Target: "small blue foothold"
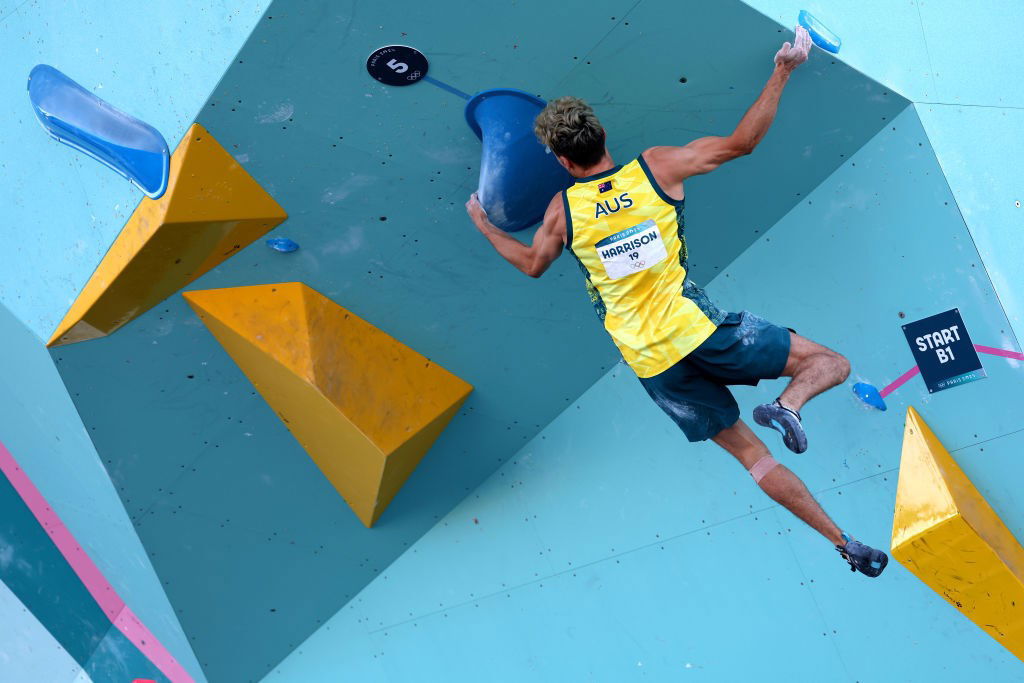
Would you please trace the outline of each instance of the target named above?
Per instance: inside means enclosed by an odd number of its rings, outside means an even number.
[[[278,237],[266,240],[267,246],[279,252],[288,253],[296,251],[299,247],[297,243],[287,238]]]
[[[868,405],[882,411],[886,411],[887,407],[877,388],[871,384],[865,383],[856,383],[853,387],[853,391],[858,398]]]
[[[805,10],[801,10],[798,17],[798,23],[808,31],[813,43],[822,49],[834,54],[838,53],[841,45],[841,40],[837,35],[833,33],[811,14]]]

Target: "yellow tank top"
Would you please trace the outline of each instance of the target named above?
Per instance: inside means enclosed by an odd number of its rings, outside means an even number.
[[[587,288],[598,315],[625,359],[639,377],[646,378],[662,373],[690,353],[713,333],[726,315],[713,305],[701,289],[687,279],[687,250],[684,236],[683,201],[670,198],[659,187],[642,156],[626,165],[579,180],[563,193],[567,232],[567,248],[576,258],[586,278]]]

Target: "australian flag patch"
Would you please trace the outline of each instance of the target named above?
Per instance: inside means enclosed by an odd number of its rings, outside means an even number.
[[[598,187],[600,193],[604,193],[612,190],[612,181],[605,181],[607,182],[600,183]]]

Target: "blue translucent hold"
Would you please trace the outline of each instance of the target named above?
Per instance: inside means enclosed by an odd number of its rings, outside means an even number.
[[[279,237],[266,240],[267,246],[279,252],[288,253],[296,251],[299,247],[297,243],[287,238],[281,238]]]
[[[41,64],[31,70],[28,83],[29,97],[36,115],[46,132],[58,141],[90,156],[125,177],[151,198],[157,199],[166,191],[169,174],[169,149],[162,135],[152,126],[121,111],[93,94],[55,68]]]
[[[865,383],[856,383],[853,388],[853,391],[858,398],[868,405],[882,411],[886,411],[887,407],[877,388],[871,384]]]
[[[527,228],[539,222],[553,196],[573,183],[573,179],[552,154],[537,140],[533,131],[535,118],[546,105],[545,101],[522,91],[511,89],[494,89],[478,93],[466,104],[465,113],[467,123],[483,144],[478,196],[491,222],[505,231],[512,232]]]
[[[808,31],[813,43],[822,49],[834,54],[838,53],[842,42],[840,38],[833,33],[811,14],[805,10],[801,10],[798,17],[798,23]]]

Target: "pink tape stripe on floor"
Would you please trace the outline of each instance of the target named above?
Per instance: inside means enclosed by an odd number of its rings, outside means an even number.
[[[5,446],[0,441],[0,469],[5,475],[111,622],[123,634],[163,673],[174,683],[193,683],[193,679],[170,653],[131,611],[82,548]]]

